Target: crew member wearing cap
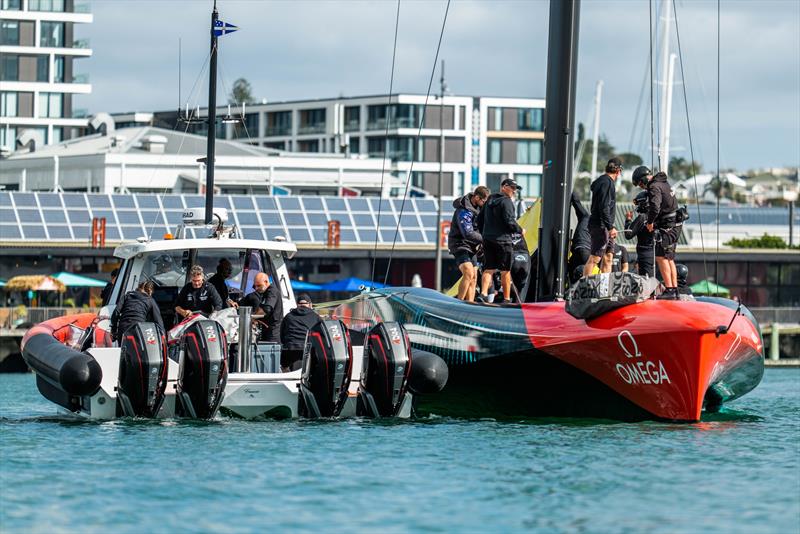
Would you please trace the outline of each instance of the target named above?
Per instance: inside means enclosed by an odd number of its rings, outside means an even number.
[[[313,310],[313,306],[310,296],[306,293],[301,293],[297,299],[297,307],[289,312],[284,318],[281,324],[280,335],[282,345],[281,360],[281,368],[286,372],[295,370],[300,367],[308,331],[323,319]]]
[[[254,291],[250,293],[240,300],[238,304],[240,307],[245,306],[251,307],[253,314],[265,314],[262,322],[266,327],[261,336],[264,341],[278,343],[281,324],[283,317],[283,310],[282,297],[279,289],[275,284],[271,284],[266,273],[260,272],[255,275],[253,286]]]
[[[524,236],[526,230],[519,226],[516,221],[514,203],[512,199],[521,188],[512,178],[502,180],[499,193],[491,195],[478,216],[478,225],[483,237],[485,262],[481,283],[481,297],[486,298],[492,282],[492,276],[496,269],[500,271],[504,302],[510,302],[511,288],[511,268],[513,257],[513,234],[520,234]]]
[[[664,298],[678,298],[677,283],[677,273],[675,261],[675,251],[681,228],[678,224],[677,219],[678,204],[665,172],[659,172],[650,178],[647,188],[648,196],[647,229],[651,233],[658,229],[659,233],[655,246],[656,262],[659,268],[666,289],[663,295]]]
[[[640,166],[633,171],[632,181],[635,186],[641,188],[641,192],[635,197],[634,202],[637,214],[635,218],[632,211],[627,211],[624,231],[625,237],[629,240],[636,239],[637,271],[641,276],[655,277],[654,252],[654,238],[653,233],[649,232],[646,227],[647,200],[648,196],[646,189],[652,173],[646,166]]]
[[[605,173],[595,180],[591,186],[592,197],[590,214],[588,227],[591,241],[589,259],[584,266],[583,276],[589,276],[607,252],[613,252],[614,242],[617,235],[617,231],[614,226],[615,208],[615,182],[622,174],[622,161],[617,158],[613,158],[608,161],[605,169]]]

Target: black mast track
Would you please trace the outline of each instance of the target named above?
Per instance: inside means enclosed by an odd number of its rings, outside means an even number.
[[[542,201],[542,215],[539,239],[537,301],[551,301],[564,296],[567,247],[569,236],[569,215],[568,200],[571,194],[573,181],[572,170],[574,149],[573,132],[576,86],[580,0],[550,0],[550,12],[545,120],[545,158]]]
[[[215,34],[215,24],[218,19],[218,12],[215,0],[211,20],[211,42],[210,59],[208,115],[207,149],[206,166],[207,173],[206,188],[205,211],[205,224],[212,223],[213,211],[214,175],[215,163],[214,159],[215,149],[216,121],[216,98],[217,54],[217,38]]]

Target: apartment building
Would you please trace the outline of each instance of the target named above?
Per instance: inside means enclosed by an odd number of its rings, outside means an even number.
[[[75,25],[92,23],[93,17],[86,4],[78,4],[73,0],[0,0],[0,149],[15,151],[17,138],[29,131],[27,138],[39,145],[56,143],[76,136],[88,123],[73,107],[73,95],[91,93],[91,86],[86,75],[77,72],[75,60],[93,55],[87,40],[75,40]]]
[[[544,99],[455,96],[431,96],[425,106],[426,95],[398,94],[389,99],[384,95],[267,103],[244,106],[243,120],[238,124],[217,122],[217,137],[285,151],[305,153],[340,153],[385,158],[391,162],[387,172],[403,182],[409,176],[411,194],[437,194],[440,153],[440,135],[444,135],[443,181],[442,194],[446,196],[460,195],[482,183],[497,191],[503,178],[514,177],[524,187],[523,196],[534,197],[540,194],[542,168]],[[177,110],[148,113],[126,113],[112,114],[118,127],[151,125],[174,129],[178,115]],[[190,132],[205,135],[207,124],[193,124],[188,126]],[[221,106],[217,113],[221,116],[228,114],[228,107]],[[236,107],[230,113],[242,115],[241,107]],[[206,116],[207,111],[201,108],[200,117]]]

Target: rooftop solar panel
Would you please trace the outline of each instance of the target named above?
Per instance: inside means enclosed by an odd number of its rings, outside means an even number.
[[[307,212],[306,215],[310,225],[315,226],[327,226],[328,216],[323,213],[317,212]]]
[[[102,194],[89,194],[87,197],[89,204],[92,208],[111,208],[111,203],[108,195]]]
[[[139,194],[135,196],[138,204],[139,209],[156,209],[160,208],[158,201],[157,195],[149,195]]]
[[[0,223],[17,223],[16,212],[11,209],[0,209]]]
[[[347,211],[347,207],[344,199],[337,197],[325,197],[325,203],[329,211]]]
[[[64,204],[67,208],[74,207],[86,207],[86,199],[84,194],[80,193],[64,193],[62,197]]]
[[[18,209],[17,212],[19,219],[21,223],[42,223],[41,215],[38,209]]]
[[[22,236],[18,225],[8,225],[2,224],[0,227],[0,238],[5,239],[20,239]]]
[[[37,193],[38,202],[41,207],[48,207],[63,208],[61,198],[61,196],[57,194],[47,193]]]
[[[238,196],[232,196],[233,205],[236,210],[254,210],[253,198],[249,196]]]
[[[165,195],[161,197],[161,201],[162,205],[165,210],[181,210],[184,208],[181,195]]]
[[[49,209],[43,209],[42,212],[44,219],[45,224],[52,225],[62,225],[67,223],[65,211],[61,210]]]
[[[45,230],[43,226],[31,225],[22,225],[22,228],[25,239],[46,239],[46,235]]]
[[[69,226],[64,226],[54,225],[48,227],[48,231],[50,239],[65,240],[72,240],[72,235]]]
[[[301,207],[299,199],[295,197],[278,197],[278,202],[281,210],[292,210],[297,211],[301,210]]]
[[[302,200],[303,206],[306,211],[321,211],[325,209],[321,197],[303,197]]]
[[[33,193],[15,193],[14,197],[14,201],[17,207],[25,206],[26,207],[37,207],[36,198]]]
[[[119,195],[112,195],[112,199],[115,207],[119,209],[124,208],[136,208],[133,197],[130,195]]]

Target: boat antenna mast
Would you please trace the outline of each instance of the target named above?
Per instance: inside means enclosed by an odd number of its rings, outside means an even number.
[[[208,121],[206,167],[205,223],[211,225],[213,214],[213,201],[214,185],[215,157],[216,117],[217,51],[218,38],[217,31],[219,16],[215,0],[211,18],[210,39],[210,49],[209,88],[208,95]]]
[[[545,158],[542,201],[542,216],[540,229],[536,297],[536,301],[551,301],[564,297],[567,247],[569,234],[569,221],[568,200],[572,192],[573,178],[574,133],[573,128],[575,106],[580,0],[550,0],[550,12],[546,98],[545,123]]]

